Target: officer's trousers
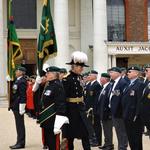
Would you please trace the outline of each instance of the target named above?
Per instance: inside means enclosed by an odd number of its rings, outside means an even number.
[[[15,144],[21,144],[19,145],[25,146],[25,128],[24,119],[24,115],[20,115],[18,111],[13,111],[13,112],[15,119],[16,128],[17,134],[17,143]]]

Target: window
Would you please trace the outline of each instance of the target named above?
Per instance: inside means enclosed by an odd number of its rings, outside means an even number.
[[[37,28],[37,24],[36,9],[36,0],[13,0],[12,3],[12,15],[14,16],[14,20],[16,28],[19,29],[35,29]]]
[[[107,21],[108,37],[108,41],[124,41],[125,39],[125,15],[124,4],[124,0],[107,0]]]

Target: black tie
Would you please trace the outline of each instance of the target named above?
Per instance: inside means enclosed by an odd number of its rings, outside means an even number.
[[[116,81],[112,80],[110,82],[110,86],[111,84],[108,94],[109,98],[110,96],[111,92],[113,88],[113,86],[115,82]]]

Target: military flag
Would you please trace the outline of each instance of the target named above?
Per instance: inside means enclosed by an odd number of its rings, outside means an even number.
[[[57,52],[57,46],[55,34],[54,28],[53,21],[51,14],[50,5],[50,0],[43,0],[43,7],[41,20],[40,29],[39,37],[38,42],[37,59],[37,63],[38,73],[41,77],[42,73],[42,70],[44,62],[51,56],[51,57],[56,56]]]
[[[19,42],[16,31],[14,23],[14,21],[11,10],[12,0],[9,0],[9,1],[8,5],[9,4],[8,8],[9,6],[8,17],[8,51],[7,55],[8,55],[7,59],[8,63],[7,62],[8,66],[8,72],[7,70],[8,74],[8,75],[13,82],[14,78],[14,73],[16,66],[16,61],[21,59],[23,56],[21,48]]]

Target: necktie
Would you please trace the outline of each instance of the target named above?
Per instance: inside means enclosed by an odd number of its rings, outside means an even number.
[[[113,79],[110,83],[110,86],[111,84],[108,94],[109,98],[110,97],[112,89],[113,89],[113,86],[115,82]]]

